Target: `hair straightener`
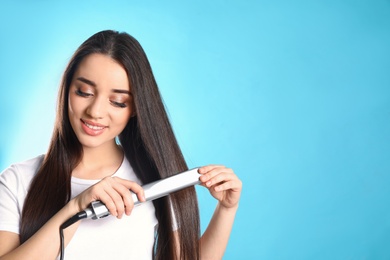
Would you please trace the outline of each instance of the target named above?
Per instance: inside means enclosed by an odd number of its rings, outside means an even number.
[[[165,196],[171,193],[200,183],[199,177],[201,176],[198,172],[198,168],[195,168],[163,179],[141,186],[144,190],[145,198],[146,201],[151,201]],[[92,202],[90,207],[79,213],[79,214],[86,213],[86,218],[99,219],[110,215],[108,210],[104,204],[100,200]],[[135,206],[142,204],[138,199],[135,193],[132,193],[132,198]]]

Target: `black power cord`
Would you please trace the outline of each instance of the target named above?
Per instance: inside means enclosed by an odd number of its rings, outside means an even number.
[[[69,219],[60,226],[60,260],[63,260],[64,258],[64,246],[65,242],[64,241],[64,237],[63,230],[73,224],[80,220],[87,218],[87,214],[85,211],[81,211]]]

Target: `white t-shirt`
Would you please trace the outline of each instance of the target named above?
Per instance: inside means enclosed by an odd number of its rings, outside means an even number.
[[[134,208],[130,216],[124,215],[121,220],[111,216],[96,220],[88,219],[82,220],[73,238],[65,249],[65,259],[107,259],[111,258],[120,259],[152,259],[152,253],[155,236],[155,232],[158,222],[155,216],[155,210],[152,202],[147,202],[139,205]],[[12,232],[19,234],[19,227],[24,201],[31,182],[43,160],[43,155],[21,163],[12,165],[1,173],[0,178],[0,230]],[[100,180],[85,180],[72,177],[71,183],[72,193],[72,198],[76,196]],[[121,178],[130,180],[142,184],[136,176],[129,162],[125,159],[120,167],[114,175]]]

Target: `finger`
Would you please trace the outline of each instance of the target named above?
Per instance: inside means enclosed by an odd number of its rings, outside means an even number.
[[[131,192],[135,193],[136,194],[139,201],[144,202],[145,200],[144,189],[138,184],[132,181],[126,180],[120,178],[114,177],[114,179],[116,182],[115,188],[122,196],[122,197],[124,204],[126,214],[129,215],[133,209],[134,203]]]
[[[122,194],[119,193],[120,187],[119,187],[114,184],[112,187],[105,188],[104,190],[108,196],[110,196],[111,199],[114,204],[115,209],[116,213],[114,216],[116,216],[119,218],[121,218],[124,212],[125,206]]]
[[[101,193],[97,195],[96,200],[100,200],[106,207],[112,216],[117,216],[117,213],[116,206],[110,195],[105,192],[99,192]]]
[[[205,166],[201,168],[197,171],[203,175],[199,179],[203,182],[209,181],[208,180],[220,172],[221,170],[226,168],[225,166],[215,165],[207,165],[209,166]]]
[[[235,175],[231,173],[227,172],[222,172],[220,173],[215,175],[211,178],[205,183],[207,187],[210,187],[215,185],[219,183],[230,181],[232,181],[234,179]]]
[[[121,197],[123,204],[124,209],[123,209],[125,214],[128,215],[130,215],[132,210],[134,206],[134,204],[131,193],[130,189],[129,189],[121,184],[118,183],[114,188],[116,188],[115,189]]]
[[[132,192],[136,194],[139,201],[144,202],[146,201],[144,190],[141,186],[135,183],[134,183],[133,187],[131,189]]]
[[[231,176],[235,175],[234,174],[232,170],[232,169],[224,167],[225,166],[219,166],[213,168],[202,176],[201,175],[200,180],[208,186],[208,187],[216,183],[214,178],[217,176],[224,173],[228,173],[230,177]],[[218,178],[225,176],[226,178],[226,175],[223,175]],[[214,179],[214,182],[213,180]]]
[[[221,167],[226,167],[223,165],[209,164],[211,165],[207,165],[199,168],[198,171],[200,174],[204,174],[214,169],[214,168]]]
[[[102,181],[95,185],[91,186],[88,190],[87,194],[91,194],[87,196],[90,197],[89,202],[89,203],[100,200],[107,208],[111,215],[115,216],[117,215],[116,208],[115,204],[111,196],[105,191],[104,186],[108,184],[101,183],[104,181],[102,179]]]
[[[133,189],[126,189],[126,197],[124,197],[125,209],[125,211],[126,215],[130,215],[134,207],[134,201],[132,195],[132,193],[135,193],[137,195],[138,201],[143,202],[145,201],[144,191],[143,188],[138,185]]]
[[[132,191],[132,192],[137,194],[138,199],[141,201],[145,201],[145,197],[143,187],[138,184],[135,182],[118,178],[115,177],[115,180],[123,185],[128,189]]]
[[[116,214],[113,215],[118,217],[122,219],[123,213],[130,214],[133,207],[133,202],[130,191],[128,187],[135,183],[133,182],[122,179],[118,177],[107,177],[102,181],[101,185],[103,186],[104,190],[111,198],[116,208]]]
[[[121,189],[123,189],[121,192],[123,198],[125,209],[125,211],[126,215],[130,215],[132,210],[134,206],[134,201],[131,193],[135,193],[138,199],[138,201],[142,202],[146,201],[145,197],[144,190],[140,185],[136,183],[131,181],[118,178],[115,178],[116,181],[121,184]]]
[[[231,180],[233,181],[229,181],[215,184],[212,188],[217,192],[221,192],[224,191],[229,190],[233,191],[238,192],[242,189],[242,182],[239,180]]]

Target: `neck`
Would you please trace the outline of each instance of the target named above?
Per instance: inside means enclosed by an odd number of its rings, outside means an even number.
[[[72,172],[72,176],[84,179],[101,179],[105,177],[113,175],[122,163],[123,159],[123,152],[120,146],[115,144],[117,143],[113,142],[97,148],[93,148],[83,147],[83,156],[79,164]]]

